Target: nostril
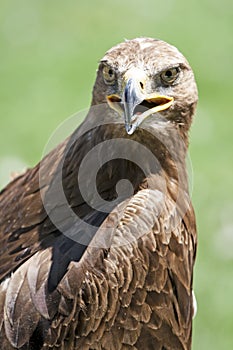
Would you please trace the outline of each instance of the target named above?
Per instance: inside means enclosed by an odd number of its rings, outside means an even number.
[[[144,88],[144,84],[141,82],[140,81],[140,85],[142,89]]]

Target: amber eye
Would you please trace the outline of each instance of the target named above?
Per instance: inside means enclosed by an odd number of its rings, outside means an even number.
[[[109,66],[104,66],[103,69],[102,74],[103,72],[103,77],[106,84],[113,84],[115,80],[115,71]]]
[[[160,74],[162,81],[166,84],[171,84],[175,82],[178,77],[179,73],[179,68],[175,67],[177,68],[170,68],[162,72],[161,76]]]

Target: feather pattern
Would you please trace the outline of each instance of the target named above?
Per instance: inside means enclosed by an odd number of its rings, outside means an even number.
[[[177,103],[166,116],[166,122],[149,120],[146,128],[136,130],[133,135],[128,135],[121,123],[116,123],[116,113],[105,103],[105,113],[90,110],[83,124],[66,140],[50,153],[35,167],[12,181],[0,194],[0,344],[2,349],[37,350],[62,349],[66,350],[89,349],[123,350],[128,349],[191,350],[192,318],[194,313],[192,283],[197,241],[194,211],[189,196],[185,160],[188,143],[188,132],[197,98],[195,88],[186,92],[186,84],[195,87],[191,70],[183,56],[173,47],[163,42],[145,38],[140,38],[123,43],[108,52],[101,63],[94,88],[92,105],[99,105],[112,87],[105,86],[101,74],[101,64],[106,61],[118,69],[118,86],[122,81],[124,72],[134,65],[147,67],[147,71],[157,73],[164,57],[163,68],[172,63],[181,62],[185,65],[183,84],[184,90],[180,87],[174,92]],[[149,158],[142,159],[144,172],[138,165],[127,159],[114,158],[114,147],[109,150],[112,159],[100,168],[96,178],[98,192],[106,202],[115,201],[108,214],[103,206],[94,209],[83,197],[77,175],[86,154],[99,144],[99,158],[105,146],[105,140],[133,141],[127,151],[138,155],[138,143],[148,149],[157,161],[151,165]],[[116,184],[125,177],[131,182],[133,193],[117,197]],[[91,232],[66,212],[67,201],[72,212],[84,222],[95,228]],[[88,169],[84,176],[86,186],[91,186]],[[61,178],[65,197],[59,192]],[[52,220],[55,215],[58,219],[57,226]],[[95,119],[101,120],[100,125],[95,125]],[[182,114],[182,126],[180,120]]]

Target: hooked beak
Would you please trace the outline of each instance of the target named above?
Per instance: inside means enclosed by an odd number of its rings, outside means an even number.
[[[142,122],[149,116],[155,113],[160,112],[169,108],[173,104],[174,98],[169,96],[159,95],[155,93],[149,94],[145,94],[143,89],[144,85],[141,81],[131,76],[127,81],[121,98],[116,94],[107,96],[107,101],[111,108],[117,110],[120,115],[124,114],[125,126],[126,132],[131,135]]]

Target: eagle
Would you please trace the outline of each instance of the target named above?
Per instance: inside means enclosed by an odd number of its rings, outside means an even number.
[[[190,129],[198,98],[197,88],[193,72],[185,57],[173,46],[161,40],[142,37],[122,42],[109,50],[100,61],[94,86],[91,105],[83,122],[72,134],[43,158],[39,164],[14,179],[0,192],[0,348],[6,350],[78,350],[121,350],[125,349],[191,350],[192,320],[195,310],[195,302],[192,284],[197,241],[195,216],[190,197],[186,161]]]

